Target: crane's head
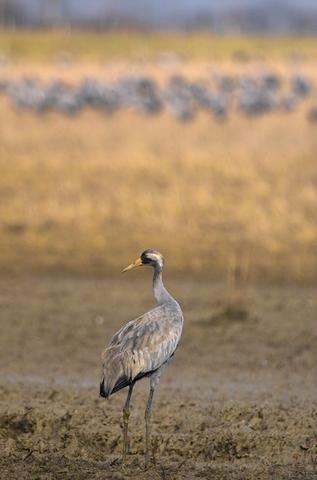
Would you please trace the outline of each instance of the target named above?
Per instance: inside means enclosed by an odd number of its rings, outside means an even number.
[[[164,259],[163,255],[159,252],[155,250],[151,249],[147,249],[131,264],[125,268],[122,272],[125,272],[139,266],[143,266],[148,265],[153,266],[151,267],[162,269],[164,265]]]

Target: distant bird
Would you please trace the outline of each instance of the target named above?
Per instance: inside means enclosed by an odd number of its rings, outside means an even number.
[[[157,302],[158,306],[136,319],[128,322],[113,336],[108,347],[102,352],[102,373],[100,387],[100,395],[107,398],[112,394],[124,388],[129,387],[126,401],[123,410],[123,462],[125,461],[129,446],[128,437],[128,424],[130,412],[129,407],[133,389],[136,382],[144,377],[150,377],[150,389],[145,412],[146,437],[145,450],[145,463],[148,467],[150,460],[150,429],[152,400],[162,372],[174,354],[180,341],[183,325],[183,315],[180,306],[164,287],[162,279],[162,272],[165,260],[160,252],[149,249],[144,251],[136,261],[122,271],[125,272],[139,266],[148,265],[154,268],[153,284],[154,296]]]

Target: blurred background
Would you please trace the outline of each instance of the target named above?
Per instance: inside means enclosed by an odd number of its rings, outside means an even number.
[[[1,20],[4,25],[28,27],[76,26],[98,28],[102,30],[124,27],[131,27],[147,29],[169,28],[173,29],[204,29],[219,33],[231,33],[236,32],[306,34],[317,32],[317,9],[315,0],[225,0],[221,1],[213,0],[172,0],[168,2],[136,0],[132,3],[128,0],[92,0],[88,3],[82,0],[1,0]]]
[[[130,1],[2,0],[0,4],[0,75],[1,139],[0,216],[1,220],[0,265],[3,272],[69,272],[107,275],[121,268],[131,254],[150,246],[163,251],[167,258],[170,271],[220,278],[310,282],[316,279],[317,255],[317,182],[315,161],[317,117],[316,79],[317,45],[317,7],[314,1],[251,1],[245,0],[207,1]]]

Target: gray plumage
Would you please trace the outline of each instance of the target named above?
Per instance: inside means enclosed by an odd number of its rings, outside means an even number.
[[[129,270],[137,266],[149,265],[154,268],[153,284],[154,296],[157,302],[158,306],[138,318],[127,323],[113,336],[109,344],[102,353],[102,374],[100,386],[100,395],[106,398],[125,387],[129,386],[128,398],[124,410],[124,440],[123,455],[125,459],[128,447],[127,433],[129,413],[129,404],[134,384],[143,377],[150,377],[151,382],[150,393],[146,413],[146,464],[149,460],[149,428],[151,405],[155,387],[158,383],[161,372],[174,354],[180,341],[183,324],[183,316],[180,306],[164,287],[162,279],[162,272],[164,264],[164,258],[159,252],[149,249],[142,253],[141,257],[123,271]]]

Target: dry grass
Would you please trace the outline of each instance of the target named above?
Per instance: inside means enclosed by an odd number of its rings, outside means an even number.
[[[292,114],[273,114],[256,119],[248,119],[237,115],[225,123],[217,123],[202,113],[192,124],[181,124],[166,114],[150,119],[131,112],[123,112],[110,117],[87,111],[74,120],[55,114],[40,116],[14,111],[1,99],[0,188],[0,263],[2,271],[25,271],[46,269],[79,272],[104,273],[119,269],[144,247],[155,247],[166,253],[170,270],[196,272],[211,276],[221,273],[233,279],[243,277],[308,281],[316,278],[317,258],[317,182],[315,156],[317,145],[316,127],[307,122],[303,112]]]
[[[2,98],[0,104],[0,226],[0,266],[2,271],[18,272],[44,270],[104,273],[120,268],[144,247],[154,246],[166,253],[170,270],[177,272],[186,271],[213,276],[221,274],[233,283],[240,279],[261,278],[306,281],[316,280],[317,262],[317,181],[315,161],[317,146],[316,126],[307,123],[304,110],[293,114],[272,114],[254,120],[235,115],[226,123],[217,123],[202,113],[192,124],[181,124],[166,114],[150,119],[132,112],[122,112],[111,117],[88,111],[73,119],[53,114],[41,116],[13,111]],[[220,38],[205,34],[192,35],[123,33],[104,34],[57,32],[50,33],[0,32],[0,49],[11,61],[0,66],[1,79],[25,75],[37,75],[46,79],[58,76],[68,81],[76,81],[84,75],[94,75],[111,80],[123,73],[150,73],[159,81],[177,70],[192,76],[206,76],[219,67],[228,72],[254,72],[270,66],[280,73],[289,75],[298,69],[316,81],[314,62],[317,40],[306,38]],[[159,59],[162,52],[174,52],[188,60],[172,58]],[[236,52],[244,52],[247,63],[231,62]],[[298,52],[297,62],[284,61],[293,52]],[[52,60],[63,60],[58,66]]]

